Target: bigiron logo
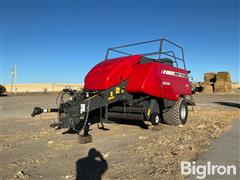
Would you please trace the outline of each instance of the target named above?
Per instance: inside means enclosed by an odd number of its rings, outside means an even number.
[[[191,162],[187,161],[181,161],[181,175],[193,175],[198,179],[204,179],[208,176],[221,175],[237,175],[237,169],[235,165],[219,165],[213,164],[209,161],[205,164],[203,165],[202,163],[201,165],[197,164],[196,163],[195,161]]]

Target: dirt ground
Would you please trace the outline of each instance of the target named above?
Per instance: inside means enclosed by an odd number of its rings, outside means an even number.
[[[32,118],[30,115],[34,106],[51,107],[55,105],[56,94],[11,95],[11,96],[0,97],[1,124],[0,145],[1,160],[0,161],[0,173],[1,179],[14,179],[18,178],[29,179],[85,179],[90,176],[95,179],[185,179],[180,174],[180,160],[196,160],[200,153],[207,151],[209,146],[220,134],[231,126],[231,121],[239,117],[240,113],[239,94],[235,93],[229,94],[198,94],[194,95],[195,100],[197,105],[193,111],[189,111],[189,118],[187,124],[183,126],[170,126],[161,124],[157,127],[153,127],[149,125],[145,125],[139,122],[123,121],[119,124],[105,124],[105,126],[111,130],[105,131],[97,130],[97,125],[93,125],[90,133],[93,137],[93,143],[82,145],[77,142],[77,134],[61,134],[67,129],[56,130],[49,125],[57,120],[55,114],[45,114]]]

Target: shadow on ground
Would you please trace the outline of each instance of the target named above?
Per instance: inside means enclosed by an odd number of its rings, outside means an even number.
[[[145,122],[141,120],[137,120],[131,119],[132,120],[126,119],[121,119],[109,118],[109,120],[105,121],[103,124],[103,127],[99,121],[94,121],[90,124],[97,124],[98,128],[98,129],[105,130],[105,131],[110,130],[104,126],[104,124],[115,124],[113,123],[119,124],[123,124],[127,125],[138,126],[143,129],[149,129],[149,125],[144,123]],[[61,134],[77,134],[82,130],[85,121],[81,121],[81,123],[76,126],[76,131],[72,130],[73,129],[68,129],[64,132]],[[59,123],[54,123],[50,124],[50,125],[51,128],[55,128],[57,130],[62,128],[68,128],[68,123],[65,127],[65,124],[64,127],[60,124],[63,124],[61,123],[57,122]],[[91,128],[88,130],[91,131]]]
[[[126,119],[117,119],[111,118],[107,123],[111,124],[112,123],[123,124],[127,125],[138,126],[142,128],[143,129],[149,129],[149,125],[145,124],[144,121],[140,120],[136,120],[130,119],[132,120]]]
[[[88,155],[89,156],[79,159],[76,163],[76,180],[101,180],[101,177],[105,172],[108,168],[108,164],[106,160],[103,157],[101,153],[94,148],[93,148],[89,150]]]
[[[239,103],[225,102],[213,102],[220,105],[232,107],[239,108],[240,110],[240,104]]]

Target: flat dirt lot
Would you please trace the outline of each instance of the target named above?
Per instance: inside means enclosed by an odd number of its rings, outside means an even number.
[[[77,143],[77,134],[61,134],[67,129],[56,130],[49,125],[57,120],[55,114],[45,114],[32,118],[30,115],[34,106],[51,107],[55,105],[56,94],[44,94],[8,96],[0,97],[1,124],[0,145],[1,161],[0,173],[1,179],[14,179],[18,178],[29,179],[86,179],[90,176],[95,179],[185,179],[180,174],[180,160],[196,160],[200,153],[207,151],[209,146],[222,132],[231,127],[231,121],[239,117],[240,113],[239,94],[233,93],[231,94],[198,94],[194,95],[195,100],[197,105],[193,111],[189,111],[189,118],[187,124],[183,126],[170,126],[161,124],[157,127],[153,127],[149,124],[144,126],[142,123],[129,121],[118,124],[104,124],[110,131],[102,131],[97,129],[97,125],[93,125],[90,133],[93,137],[93,143],[83,145]]]

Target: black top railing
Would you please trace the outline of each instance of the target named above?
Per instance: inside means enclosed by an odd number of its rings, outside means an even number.
[[[145,53],[141,54],[141,55],[146,57],[155,55],[159,55],[159,58],[157,59],[161,59],[161,56],[164,55],[171,58],[174,58],[177,68],[178,66],[178,62],[176,61],[182,61],[183,63],[184,69],[186,69],[186,67],[185,63],[183,47],[180,46],[175,43],[172,42],[166,39],[159,39],[155,40],[147,41],[142,42],[129,44],[115,47],[111,48],[108,48],[105,56],[105,60],[109,58],[109,55],[111,51],[130,56],[130,55],[134,55],[132,54],[118,49],[126,48],[127,47],[134,46],[151,43],[158,42],[159,42],[159,50],[154,52]],[[163,46],[167,43],[180,49],[181,53],[180,57],[175,54],[173,50],[165,51],[164,53],[163,48]]]

